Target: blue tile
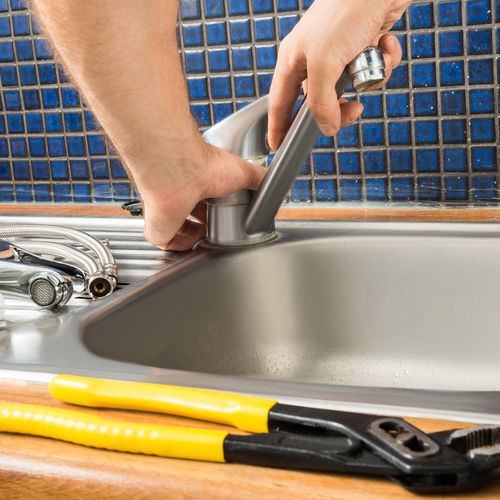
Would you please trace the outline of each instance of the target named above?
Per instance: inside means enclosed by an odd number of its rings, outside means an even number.
[[[43,132],[42,114],[38,113],[26,113],[25,116],[27,132],[30,133],[39,133]]]
[[[423,34],[414,34],[411,36],[412,58],[426,58],[435,56],[434,35],[433,33],[427,33]]]
[[[335,182],[332,180],[320,179],[315,180],[316,196],[316,201],[336,201],[336,189]]]
[[[14,66],[5,66],[1,68],[1,81],[3,86],[14,86],[18,85],[18,80],[17,76],[16,67]]]
[[[416,152],[416,160],[417,172],[422,173],[439,172],[439,167],[440,163],[439,158],[439,151],[436,149],[418,149]]]
[[[247,43],[251,41],[250,24],[248,20],[242,21],[230,21],[230,34],[232,43]]]
[[[415,140],[417,144],[433,144],[437,143],[438,139],[438,132],[437,121],[417,121],[414,126],[415,130]]]
[[[386,98],[387,108],[387,116],[392,117],[396,117],[409,116],[409,98],[408,94],[387,94]]]
[[[339,132],[336,137],[337,141],[339,147],[359,147],[359,127],[356,123],[355,125],[341,128]],[[373,125],[378,125],[376,124],[364,124],[369,127]]]
[[[341,200],[346,201],[360,201],[362,193],[361,190],[361,183],[359,179],[341,179],[340,182],[339,196]]]
[[[106,154],[106,148],[103,136],[101,135],[88,135],[87,138],[89,153],[92,155],[102,155]]]
[[[9,0],[0,0],[0,11],[8,11],[8,6],[7,1]]]
[[[253,12],[258,13],[272,12],[273,10],[273,4],[272,0],[252,0],[253,8],[252,7]]]
[[[234,76],[235,93],[236,97],[255,97],[256,93],[255,91],[254,80],[253,76]]]
[[[62,132],[63,129],[61,113],[47,113],[44,115],[46,131],[49,132]]]
[[[232,52],[233,62],[233,68],[236,70],[252,70],[252,54],[250,48],[233,48]]]
[[[334,157],[332,153],[313,153],[314,170],[317,175],[334,174]],[[354,172],[341,172],[344,165],[339,155],[339,160],[341,173],[356,173]],[[356,153],[353,155],[357,157]]]
[[[458,26],[462,24],[462,2],[458,1],[449,2],[439,1],[438,4],[438,8],[439,26]]]
[[[462,55],[464,50],[463,47],[463,32],[459,31],[454,32],[449,32],[439,33],[439,50],[440,56],[444,57],[449,56],[455,56]]]
[[[109,183],[99,182],[98,183],[94,183],[93,187],[94,189],[94,198],[96,202],[105,201],[109,201],[111,198],[111,187]]]
[[[299,175],[307,175],[311,173],[311,168],[309,164],[309,160],[310,162],[309,158],[302,166],[299,172]]]
[[[210,115],[209,106],[205,104],[191,104],[191,110],[197,121],[200,126],[205,126],[210,125]]]
[[[407,35],[403,34],[396,35],[396,39],[397,38],[401,48],[402,54],[402,60],[406,60],[408,59],[407,48]]]
[[[422,177],[417,179],[417,184],[418,196],[420,201],[436,201],[440,200],[441,196],[440,179],[437,177]]]
[[[22,10],[26,9],[26,4],[25,0],[10,0],[11,9],[14,10]]]
[[[300,202],[301,201],[310,201],[312,197],[311,194],[311,182],[308,180],[296,180],[292,187],[291,193],[291,197],[292,201]]]
[[[39,64],[38,67],[39,80],[41,84],[52,84],[57,83],[57,79],[56,70],[55,64]]]
[[[325,147],[330,148],[334,146],[333,139],[334,138],[330,137],[324,135],[320,132],[317,139],[314,147],[317,148],[321,148]]]
[[[32,60],[33,58],[33,54],[31,42],[30,40],[16,40],[15,43],[17,59],[21,61]]]
[[[493,65],[491,59],[487,59],[483,60],[473,60],[469,61],[469,84],[485,84],[494,82],[493,71]]]
[[[396,150],[392,149],[390,152],[390,156],[391,172],[400,173],[408,173],[412,172],[413,166],[413,162],[412,158],[411,151],[406,149],[404,150]]]
[[[382,178],[376,179],[366,179],[366,197],[368,201],[387,201],[387,180]]]
[[[361,174],[361,169],[360,158],[359,153],[355,152],[342,152],[338,154],[339,170],[339,174]],[[334,160],[333,153],[320,153],[325,160],[325,162],[328,162],[328,168],[324,168],[318,171],[318,166],[316,166],[316,173],[335,174],[334,167]]]
[[[483,200],[493,200],[497,199],[497,185],[496,178],[491,176],[477,176],[472,178],[472,192],[474,199],[478,201]]]
[[[441,84],[445,86],[448,85],[462,85],[465,83],[464,68],[464,63],[461,61],[452,61],[448,62],[441,62],[440,66],[441,70]]]
[[[23,85],[34,85],[37,83],[34,65],[18,65],[18,67],[21,83]]]
[[[34,191],[35,201],[40,202],[47,202],[52,201],[50,186],[47,184],[35,184],[34,189]]]
[[[209,63],[210,71],[229,71],[229,58],[227,49],[223,49],[221,50],[209,50]]]
[[[42,89],[42,96],[43,106],[46,108],[51,108],[58,107],[60,106],[58,90],[56,89],[51,88],[49,89]]]
[[[224,0],[204,0],[205,9],[204,7],[205,13],[205,17],[223,17],[225,14],[224,4]]]
[[[275,32],[274,23],[274,18],[265,18],[263,19],[255,19],[254,22],[255,39],[258,41],[269,40],[274,40],[276,36]]]
[[[18,91],[4,91],[3,93],[4,97],[5,107],[8,110],[20,110],[21,108],[21,102],[20,95]]]
[[[410,26],[412,29],[423,28],[429,28],[434,25],[433,12],[433,3],[425,3],[423,4],[415,4],[411,5],[409,9],[410,17]]]
[[[113,196],[113,200],[123,202],[128,200],[131,198],[130,193],[130,185],[127,183],[114,183],[112,184]]]
[[[406,20],[404,14],[393,26],[391,30],[392,31],[405,30],[406,28]]]
[[[128,177],[126,172],[120,160],[115,158],[111,158],[113,159],[110,159],[110,166],[111,176],[115,179],[127,179]]]
[[[40,60],[48,59],[52,59],[53,57],[51,50],[50,45],[48,41],[44,39],[36,39],[34,40],[35,50],[35,54],[37,59]]]
[[[30,35],[29,28],[29,19],[27,15],[17,15],[12,17],[13,30],[15,35]]]
[[[32,202],[32,193],[31,186],[28,184],[18,184],[15,186],[16,198],[18,202]]]
[[[208,23],[205,25],[207,37],[207,41],[209,45],[225,44],[227,41],[226,28],[225,23]],[[231,23],[231,28],[233,25]]]
[[[491,9],[490,0],[467,0],[467,24],[478,24],[487,23],[491,22]]]
[[[74,201],[82,203],[91,201],[90,200],[90,192],[89,185],[87,184],[73,184],[73,191]]]
[[[389,80],[386,85],[386,89],[402,88],[406,89],[409,87],[408,66],[406,65],[401,65],[394,69]]]
[[[249,11],[247,0],[227,0],[228,6],[229,15],[233,16],[236,15],[248,15]]]
[[[40,109],[41,105],[40,99],[39,92],[38,90],[23,90],[23,97],[24,105],[25,109],[29,110],[32,109]]]
[[[90,111],[86,110],[84,112],[85,126],[87,131],[94,130],[98,130],[100,127],[98,122],[96,118]]]
[[[19,114],[9,114],[11,115],[7,115],[7,124],[9,133],[14,134],[18,133],[22,133],[24,132],[24,128],[23,115]]]
[[[214,98],[222,98],[226,97],[227,98],[232,96],[231,87],[230,77],[226,76],[223,77],[214,77],[210,79],[211,85],[212,94]]]
[[[6,62],[15,61],[15,59],[12,42],[8,41],[4,41],[6,42],[0,42],[0,61],[2,62]]]
[[[194,78],[188,79],[188,90],[190,99],[208,99],[208,93],[207,82],[205,77],[201,78]]]
[[[206,67],[204,55],[204,52],[198,51],[196,52],[185,52],[185,59],[186,69],[188,73],[193,73],[204,72],[206,71]]]
[[[53,157],[64,156],[66,155],[66,150],[64,138],[56,136],[52,136],[47,138],[49,156]]]
[[[296,16],[291,16],[279,17],[278,32],[279,30],[279,38],[282,39],[291,32],[293,28],[294,28],[298,21],[298,16],[294,15]]]
[[[201,11],[199,3],[199,0],[191,0],[187,1],[180,1],[180,9],[181,19],[185,20],[192,19],[201,19]]]
[[[478,89],[469,91],[470,111],[472,113],[490,113],[494,112],[494,94],[492,89]]]
[[[0,200],[6,202],[13,201],[13,195],[12,186],[10,185],[0,185]]]
[[[436,86],[436,69],[434,63],[425,63],[423,64],[413,64],[413,83],[415,87]]]
[[[0,138],[0,156],[9,156],[8,144],[6,139],[4,138]]]
[[[414,199],[413,179],[409,178],[399,178],[395,177],[397,178],[392,178],[392,186],[391,199],[394,201],[410,201]]]
[[[363,135],[363,140],[365,145],[381,145],[385,144],[385,140],[383,127],[383,123],[363,123],[362,127]]]
[[[89,175],[87,165],[87,161],[83,160],[70,160],[70,167],[71,175],[72,179],[84,180],[89,178]]]
[[[437,115],[438,110],[437,107],[437,92],[415,92],[414,97],[414,111],[415,115],[420,116],[426,116]]]
[[[445,149],[443,154],[444,162],[444,168],[445,172],[459,172],[467,170],[467,153],[465,148],[456,148],[452,149]]]
[[[410,122],[406,121],[399,122],[389,122],[389,144],[396,145],[411,144],[411,131]]]
[[[8,17],[4,17],[0,18],[0,37],[10,36],[11,34],[10,24],[9,19]]]
[[[49,180],[49,172],[48,165],[47,161],[37,160],[39,161],[32,161],[31,164],[32,175],[34,180]]]
[[[69,177],[68,173],[67,162],[65,161],[52,161],[51,160],[50,165],[53,180],[67,180]]]
[[[468,32],[468,52],[471,54],[487,54],[492,52],[492,35],[491,30],[475,30]]]
[[[46,156],[46,152],[45,141],[43,137],[30,137],[28,140],[30,155],[35,157],[40,156]]]
[[[203,41],[202,30],[200,23],[199,25],[195,25],[183,26],[183,30],[184,46],[199,46],[203,45]]]
[[[85,156],[85,150],[84,141],[83,137],[79,136],[67,136],[66,138],[68,153],[71,156]]]
[[[258,77],[258,86],[260,95],[264,95],[269,93],[272,80],[272,74],[259,74]]]
[[[462,119],[458,120],[442,120],[442,125],[443,143],[466,143],[466,121]]]
[[[232,104],[230,103],[214,103],[213,106],[213,110],[214,118],[216,123],[224,119],[230,115],[231,115],[233,110],[232,108]]]
[[[450,177],[445,178],[445,197],[447,201],[466,201],[468,198],[468,192],[467,179],[464,177]]]
[[[66,107],[80,107],[80,102],[79,95],[77,90],[73,88],[63,87],[61,90],[63,106]]]
[[[275,67],[276,63],[276,48],[273,44],[272,46],[256,47],[255,51],[256,53],[256,61],[257,69],[271,69]]]
[[[81,113],[77,112],[73,112],[69,113],[64,113],[64,119],[65,123],[66,131],[71,132],[79,132],[83,131],[83,126],[82,117]]]
[[[471,129],[471,138],[473,143],[482,142],[495,142],[495,123],[493,118],[482,118],[480,119],[473,119],[470,121]]]
[[[42,32],[42,30],[39,22],[35,15],[32,12],[31,19],[31,23],[32,33],[35,35],[41,34]]]
[[[385,152],[381,151],[365,151],[363,157],[364,155],[365,172],[368,174],[374,174],[387,173],[386,161]],[[355,153],[349,153],[351,154],[358,155]],[[359,173],[357,172],[351,172],[354,173]]]
[[[29,180],[30,178],[30,173],[29,166],[27,161],[14,161],[12,165],[14,177],[14,179],[19,180]]]
[[[108,174],[107,164],[106,160],[102,159],[92,159],[91,162],[91,169],[93,178],[98,179],[102,179],[109,178],[109,172]]]
[[[454,114],[456,115],[465,113],[465,91],[446,91],[441,93],[441,104],[442,114],[448,115],[450,114]]]
[[[10,163],[6,161],[0,161],[0,179],[3,180],[11,180]]]
[[[277,5],[278,11],[285,11],[298,10],[299,6],[298,5],[298,1],[296,0],[277,0]]]
[[[71,201],[71,196],[70,185],[65,183],[64,184],[58,183],[53,186],[54,196],[54,201],[59,202],[67,202]]]
[[[383,103],[381,95],[360,95],[360,102],[364,105],[363,118],[379,118],[383,117]]]

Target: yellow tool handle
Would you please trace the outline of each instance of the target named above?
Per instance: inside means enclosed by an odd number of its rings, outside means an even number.
[[[271,400],[235,394],[156,384],[111,381],[68,375],[58,375],[52,379],[49,385],[49,389],[53,397],[64,402],[93,407],[115,408],[158,412],[189,417],[202,420],[227,424],[249,432],[268,432],[268,411],[278,402]]]
[[[138,453],[176,458],[201,460],[217,462],[225,462],[223,447],[223,443],[228,433],[223,431],[175,427],[114,421],[78,411],[74,411],[42,406],[15,404],[0,404],[0,431],[41,436],[93,447],[124,452]]]

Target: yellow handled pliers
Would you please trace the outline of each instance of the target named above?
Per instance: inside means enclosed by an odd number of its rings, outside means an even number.
[[[57,375],[49,384],[51,395],[58,400],[82,406],[160,412],[231,425],[254,434],[236,435],[224,431],[131,423],[106,419],[84,412],[49,407],[15,404],[0,404],[0,431],[41,436],[109,450],[157,455],[167,457],[223,462],[229,462],[330,472],[349,472],[390,476],[405,487],[415,491],[437,491],[456,489],[473,482],[500,474],[500,428],[477,428],[426,434],[402,419],[281,404],[273,400],[241,395],[162,385],[101,380],[67,375]],[[467,448],[469,442],[491,447],[497,445],[497,453],[487,452],[487,464],[478,451]]]

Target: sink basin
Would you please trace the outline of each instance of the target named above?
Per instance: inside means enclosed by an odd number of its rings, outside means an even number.
[[[143,239],[141,218],[65,218],[54,220],[40,219],[34,222],[70,225],[110,239],[110,249],[118,259],[120,288],[111,297],[25,321],[0,342],[0,375],[46,382],[56,373],[70,373],[117,379],[172,384],[243,393],[275,398],[282,402],[373,413],[454,419],[500,424],[500,328],[497,311],[500,294],[500,225],[493,223],[346,222],[279,222],[277,239],[258,247],[220,250],[201,245],[195,251],[179,254],[165,253],[151,247]]]
[[[88,322],[83,330],[83,342],[94,354],[122,361],[175,370],[313,383],[440,390],[500,390],[500,384],[500,324],[497,313],[500,296],[500,227],[489,224],[350,223],[282,223],[280,239],[271,244],[245,250],[216,251],[201,247],[179,268],[172,268],[160,281],[136,294],[133,300],[116,305]]]

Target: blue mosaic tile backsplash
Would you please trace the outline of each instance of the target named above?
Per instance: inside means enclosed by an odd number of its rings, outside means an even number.
[[[377,203],[411,202],[457,204],[496,204],[500,200],[498,164],[499,123],[498,62],[497,53],[500,49],[500,0],[425,1],[417,0],[393,30],[402,43],[404,60],[385,89],[359,96],[366,109],[359,123],[342,130],[335,139],[321,136],[290,193],[291,203],[311,202],[318,205],[352,202]],[[135,196],[123,167],[100,131],[98,124],[53,58],[50,48],[27,11],[24,0],[0,0],[0,202],[68,202],[85,203],[122,202]],[[295,25],[312,0],[182,0],[180,14],[179,41],[193,113],[203,130],[269,90],[279,42]]]

